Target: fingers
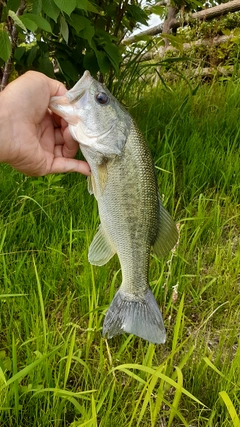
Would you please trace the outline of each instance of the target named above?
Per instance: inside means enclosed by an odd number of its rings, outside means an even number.
[[[78,142],[73,139],[70,132],[68,127],[66,127],[63,131],[62,135],[65,143],[63,147],[63,149],[62,153],[64,157],[74,157],[76,154],[79,148],[79,146]]]
[[[49,89],[50,95],[50,97],[55,96],[60,96],[64,95],[67,91],[66,87],[60,82],[56,80],[48,78],[49,77],[43,76],[46,77]]]
[[[80,173],[84,175],[89,176],[91,175],[91,171],[89,166],[87,162],[80,160],[72,159],[61,157],[55,157],[53,161],[51,168],[48,172],[49,174],[54,173],[58,173],[75,172]]]
[[[57,157],[62,156],[68,158],[74,158],[79,148],[79,145],[72,137],[67,127],[63,132],[61,128],[56,128],[54,132],[55,134],[55,144],[54,151],[55,157]]]

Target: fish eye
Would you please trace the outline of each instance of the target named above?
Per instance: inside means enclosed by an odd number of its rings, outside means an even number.
[[[108,104],[109,100],[109,99],[108,95],[104,92],[99,92],[98,94],[97,92],[95,99],[96,97],[96,100],[99,104],[104,105]]]

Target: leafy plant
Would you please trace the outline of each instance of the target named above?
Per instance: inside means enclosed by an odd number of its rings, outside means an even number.
[[[65,81],[70,85],[74,84],[81,73],[87,68],[94,76],[100,71],[103,75],[112,71],[117,75],[122,58],[123,47],[120,43],[126,32],[133,29],[139,23],[146,23],[147,16],[140,6],[141,2],[137,1],[113,1],[109,0],[103,3],[99,0],[95,1],[89,0],[47,0],[40,1],[32,0],[11,0],[0,5],[0,59],[2,87],[6,85],[9,80],[29,69],[34,69],[42,72],[53,78],[54,74],[59,79]]]

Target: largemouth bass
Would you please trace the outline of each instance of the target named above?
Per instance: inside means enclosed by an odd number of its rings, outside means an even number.
[[[150,252],[152,247],[158,257],[167,254],[177,242],[178,236],[176,227],[172,219],[161,203],[158,191],[153,161],[148,147],[142,135],[130,115],[104,86],[92,78],[87,70],[76,85],[63,96],[51,98],[50,109],[65,119],[68,123],[72,137],[79,142],[81,150],[91,169],[91,176],[89,182],[89,190],[97,200],[101,224],[90,246],[88,257],[90,263],[99,266],[106,264],[117,253],[121,265],[122,275],[122,283],[114,298],[106,315],[103,326],[103,336],[111,337],[126,332],[134,334],[154,343],[164,343],[166,339],[166,333],[162,317],[156,301],[149,286],[148,279]]]

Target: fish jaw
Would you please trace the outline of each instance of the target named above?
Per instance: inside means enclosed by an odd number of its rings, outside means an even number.
[[[50,100],[49,108],[55,113],[64,119],[70,125],[76,126],[79,121],[79,115],[76,106],[77,101],[84,95],[89,88],[93,80],[89,72],[90,71],[85,71],[83,75],[80,80],[76,83],[72,89],[68,91],[65,95],[61,96],[53,96]]]

